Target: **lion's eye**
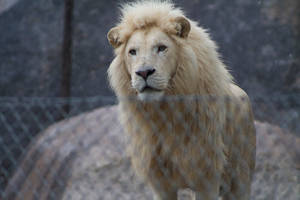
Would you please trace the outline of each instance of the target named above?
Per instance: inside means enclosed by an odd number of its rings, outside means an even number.
[[[135,49],[131,49],[129,52],[129,54],[134,55],[136,55],[136,50]]]
[[[159,46],[158,47],[158,54],[159,52],[163,52],[168,48],[164,45],[161,45]]]

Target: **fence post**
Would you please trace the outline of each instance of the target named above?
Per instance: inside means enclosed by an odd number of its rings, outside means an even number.
[[[65,0],[64,11],[64,25],[63,36],[62,57],[62,75],[61,88],[61,92],[60,96],[62,97],[69,98],[71,95],[71,87],[72,65],[72,45],[73,23],[73,18],[74,0]],[[68,101],[63,107],[64,111],[69,114],[70,109],[70,105]]]

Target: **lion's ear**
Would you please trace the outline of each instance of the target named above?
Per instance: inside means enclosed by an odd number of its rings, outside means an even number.
[[[113,47],[115,48],[119,47],[122,43],[120,39],[120,31],[119,27],[115,27],[113,28],[108,32],[107,36],[108,40]]]
[[[175,21],[175,25],[176,33],[179,37],[186,38],[188,35],[190,31],[191,27],[190,22],[184,17],[176,17],[174,21]]]

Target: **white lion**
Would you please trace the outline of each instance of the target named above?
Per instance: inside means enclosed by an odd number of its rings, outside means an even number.
[[[250,102],[245,92],[233,83],[232,78],[225,66],[219,58],[215,43],[210,39],[208,34],[194,22],[186,18],[181,10],[175,7],[168,1],[150,1],[140,1],[123,5],[120,23],[109,31],[108,36],[109,41],[115,49],[115,57],[108,70],[111,85],[120,101],[121,109],[121,120],[126,130],[131,136],[130,150],[133,165],[136,170],[153,189],[156,199],[171,200],[176,199],[178,189],[189,188],[195,191],[198,197],[206,200],[215,199],[220,195],[224,199],[250,199],[250,193],[251,179],[255,165],[255,132]]]

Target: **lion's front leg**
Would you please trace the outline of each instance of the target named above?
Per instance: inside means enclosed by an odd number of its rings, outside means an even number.
[[[208,194],[204,195],[203,193],[197,192],[195,194],[195,200],[218,200],[218,194],[216,193],[213,194],[213,193]]]
[[[210,187],[200,192],[199,191],[195,191],[195,198],[193,199],[198,200],[218,200],[219,194],[219,185],[218,181],[216,182],[209,182],[211,183],[207,186]]]
[[[251,190],[251,182],[249,177],[248,180],[234,179],[233,180],[231,186],[230,191],[224,194],[222,200],[250,200]]]
[[[162,186],[163,187],[159,187],[159,185],[158,185],[154,187],[153,186],[151,187],[153,192],[153,200],[177,200],[177,190],[166,190],[166,188]]]

